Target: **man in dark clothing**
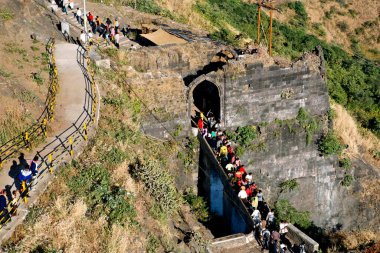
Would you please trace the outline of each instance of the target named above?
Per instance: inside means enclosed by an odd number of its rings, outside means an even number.
[[[8,220],[7,202],[7,199],[6,199],[4,190],[3,189],[0,193],[0,223],[3,224]]]
[[[277,249],[278,243],[280,239],[280,235],[277,231],[273,231],[271,235],[271,241],[270,252],[277,253]]]
[[[35,156],[32,161],[30,165],[30,171],[31,171],[33,176],[36,176],[38,173],[37,168],[38,170],[38,156]]]

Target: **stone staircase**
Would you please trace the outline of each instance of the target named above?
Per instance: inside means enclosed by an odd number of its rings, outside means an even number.
[[[67,13],[63,12],[62,8],[58,7],[58,5],[54,3],[48,4],[48,8],[52,10],[56,15],[60,22],[65,21],[70,24],[70,35],[75,41],[79,41],[79,36],[82,30],[83,32],[85,27],[79,24],[75,16],[76,11],[76,7],[72,10],[68,8]],[[131,40],[127,37],[120,34],[119,47],[121,48],[134,50],[142,47],[137,43]],[[93,38],[96,45],[100,48],[117,48],[113,43],[107,43],[105,39],[99,36],[99,34],[94,34]],[[84,9],[80,8],[81,12],[84,13]],[[89,25],[87,23],[87,29],[90,29]],[[96,16],[96,13],[93,15]]]

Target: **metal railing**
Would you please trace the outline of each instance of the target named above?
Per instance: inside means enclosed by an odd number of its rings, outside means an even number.
[[[95,126],[97,122],[98,110],[98,96],[97,87],[94,80],[94,72],[91,67],[91,61],[88,55],[90,48],[84,48],[79,46],[77,50],[77,61],[81,68],[84,76],[86,85],[85,100],[82,112],[74,123],[42,148],[36,152],[41,161],[38,167],[39,172],[36,178],[30,182],[30,184],[36,186],[43,177],[48,174],[47,172],[53,173],[55,168],[67,157],[72,158],[74,157],[75,148],[82,140],[87,141],[89,127]],[[0,229],[10,220],[12,215],[17,212],[17,208],[21,205],[22,199],[24,202],[28,202],[27,195],[28,191],[21,192],[20,197],[14,201],[10,201],[7,208],[0,212]]]
[[[38,142],[41,138],[45,138],[47,135],[47,127],[48,123],[54,121],[54,116],[56,101],[56,96],[59,88],[58,81],[58,75],[56,66],[55,57],[53,53],[53,50],[55,43],[54,39],[50,38],[46,46],[46,50],[49,55],[49,67],[50,71],[49,74],[50,84],[47,95],[45,103],[45,107],[39,118],[36,121],[36,122],[17,136],[8,141],[0,147],[0,168],[2,168],[3,162],[10,158],[17,152],[22,149],[30,150],[32,146]]]

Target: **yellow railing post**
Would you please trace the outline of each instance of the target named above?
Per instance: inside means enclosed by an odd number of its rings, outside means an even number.
[[[69,138],[70,149],[69,153],[70,151],[70,156],[73,156],[74,152],[73,149],[73,139],[71,135]]]
[[[23,199],[25,203],[28,203],[27,194],[27,189],[26,182],[24,179],[22,182],[22,189]]]
[[[53,156],[51,152],[48,156],[49,166],[49,172],[52,173],[53,173],[53,166],[52,162],[53,160]]]
[[[83,126],[84,138],[86,142],[88,140],[87,125],[84,121]]]

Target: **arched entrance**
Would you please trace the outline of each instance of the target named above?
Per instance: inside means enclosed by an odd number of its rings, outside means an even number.
[[[192,108],[192,113],[191,111],[192,116],[197,116],[193,114],[196,111],[202,111],[206,116],[208,112],[212,112],[216,120],[220,120],[221,108],[221,104],[219,90],[217,86],[213,83],[209,81],[204,80],[195,87],[192,92],[193,101]]]

